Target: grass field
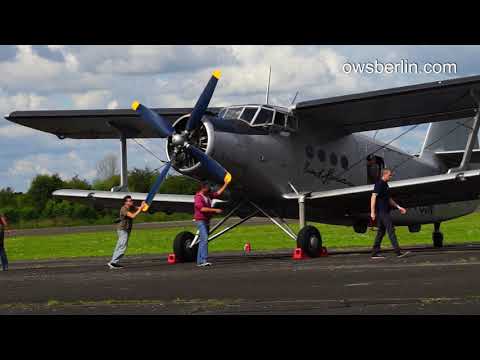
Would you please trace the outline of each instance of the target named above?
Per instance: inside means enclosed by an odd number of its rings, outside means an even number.
[[[14,236],[5,240],[5,244],[10,261],[21,260],[76,257],[95,256],[111,256],[116,240],[116,233],[112,232],[85,233],[49,236]],[[245,243],[250,242],[253,250],[294,249],[293,241],[272,225],[265,225],[249,226],[245,225],[237,228],[215,240],[209,246],[210,251],[221,251],[242,250]],[[176,234],[183,230],[195,231],[193,227],[147,230],[134,230],[130,239],[127,255],[138,254],[160,254],[172,252],[172,241]],[[357,234],[349,227],[315,224],[321,232],[324,245],[329,248],[362,247],[370,247],[376,233],[370,230],[365,234]],[[476,212],[468,216],[458,219],[443,223],[444,244],[473,242],[480,241],[480,213]],[[431,235],[434,225],[424,225],[420,233],[409,233],[407,227],[397,227],[397,234],[401,245],[426,244],[432,244]],[[391,246],[386,236],[383,243],[384,248]],[[298,230],[298,226],[293,226],[294,230]]]

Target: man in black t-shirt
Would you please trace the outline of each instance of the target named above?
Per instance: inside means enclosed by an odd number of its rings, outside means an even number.
[[[409,252],[402,252],[399,246],[390,214],[391,208],[396,207],[402,215],[406,213],[406,209],[398,205],[390,196],[388,182],[392,176],[392,171],[389,169],[383,169],[381,179],[376,182],[371,198],[371,215],[372,221],[377,220],[378,229],[372,251],[371,259],[381,259],[385,257],[379,255],[381,242],[386,232],[387,232],[397,257],[405,257]]]

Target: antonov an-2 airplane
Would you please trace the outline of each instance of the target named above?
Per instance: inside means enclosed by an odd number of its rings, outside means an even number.
[[[439,247],[444,243],[439,223],[474,212],[479,204],[480,180],[478,141],[480,96],[480,76],[468,77],[417,85],[302,102],[287,108],[262,104],[236,105],[221,109],[208,107],[221,72],[215,71],[193,108],[170,108],[150,109],[135,101],[130,109],[70,111],[16,111],[5,117],[12,122],[53,134],[59,138],[88,139],[120,138],[121,142],[121,185],[109,191],[63,189],[54,192],[54,196],[65,199],[92,202],[95,206],[118,207],[124,194],[131,194],[136,201],[146,200],[148,211],[182,212],[193,213],[193,196],[170,194],[156,194],[170,167],[187,176],[217,183],[232,181],[225,197],[216,201],[213,205],[224,209],[226,217],[213,226],[210,241],[255,216],[268,217],[308,255],[314,257],[321,253],[322,236],[314,226],[306,225],[306,221],[352,226],[356,232],[365,233],[368,227],[372,186],[384,166],[394,170],[394,180],[390,184],[392,196],[409,211],[404,216],[395,211],[391,214],[396,225],[407,226],[411,232],[420,231],[421,224],[434,224],[433,243]],[[165,138],[168,161],[149,194],[128,192],[126,142],[127,138]],[[359,132],[419,124],[430,123],[421,152],[414,156]],[[197,236],[189,232],[181,232],[174,240],[174,252],[179,261],[194,261],[197,249]],[[300,231],[296,234],[283,219],[299,219]],[[220,230],[225,221],[233,215],[239,216],[239,221]]]

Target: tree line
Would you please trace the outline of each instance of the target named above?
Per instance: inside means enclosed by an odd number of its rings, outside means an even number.
[[[58,174],[48,175],[37,175],[32,181],[27,192],[19,193],[8,187],[0,190],[0,212],[6,215],[10,223],[15,227],[30,227],[61,226],[96,224],[111,224],[118,215],[118,209],[107,209],[97,210],[91,205],[87,205],[54,198],[52,194],[55,190],[64,189],[99,190],[109,191],[120,184],[120,176],[110,169],[103,169],[103,178],[95,180],[91,183],[77,175],[67,180],[62,179]],[[128,183],[129,191],[147,193],[160,172],[147,167],[143,169],[136,168],[128,172]],[[186,177],[172,175],[167,177],[159,190],[160,193],[186,194],[194,194],[199,186],[195,180]],[[143,215],[142,221],[158,221],[184,219],[192,218],[187,214],[176,214],[168,215],[161,213]]]

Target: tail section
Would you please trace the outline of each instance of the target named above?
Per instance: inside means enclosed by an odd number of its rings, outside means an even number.
[[[459,165],[473,124],[473,118],[465,118],[461,119],[430,123],[425,140],[419,157],[435,162],[447,167],[454,167]],[[479,149],[478,137],[475,142],[474,149]],[[475,160],[472,156],[472,163]],[[452,157],[453,153],[457,155]]]

